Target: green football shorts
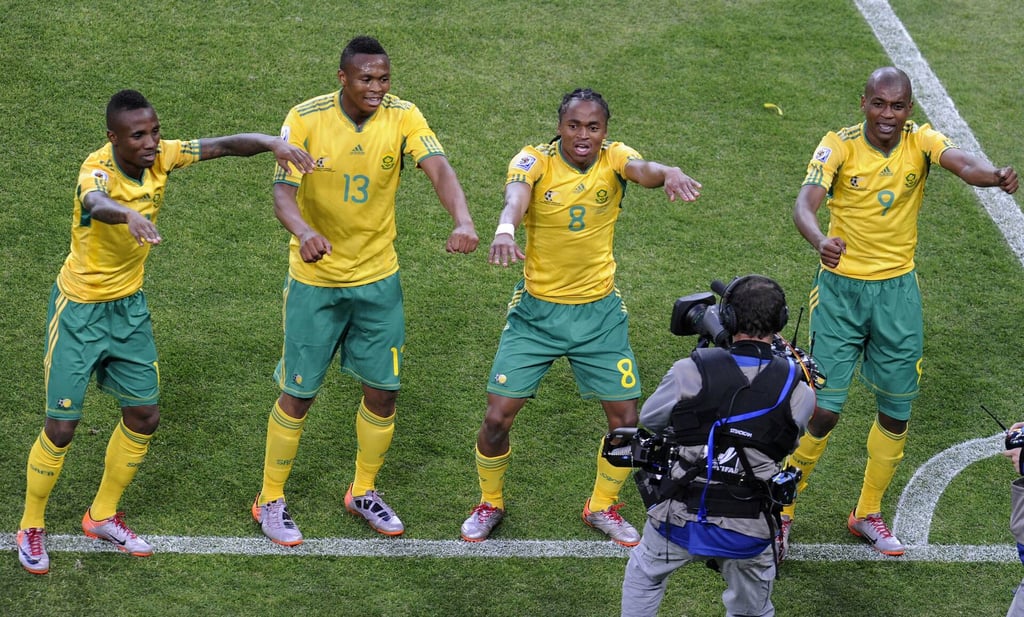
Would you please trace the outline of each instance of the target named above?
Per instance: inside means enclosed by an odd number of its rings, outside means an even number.
[[[54,284],[49,303],[44,361],[46,392],[46,416],[58,420],[79,420],[82,416],[82,407],[87,387],[94,373],[99,389],[114,396],[122,407],[156,405],[159,399],[159,378],[158,361],[150,316],[145,296],[141,290],[130,296],[109,302],[77,303],[66,297]]]
[[[861,280],[837,275],[821,268],[810,294],[810,350],[826,378],[825,387],[817,392],[817,406],[840,413],[847,397],[852,378],[859,361],[861,381],[875,394],[879,411],[898,420],[909,420],[912,399],[918,397],[923,351],[923,320],[921,296],[915,271],[892,279],[876,281]]]
[[[486,389],[489,393],[512,398],[535,397],[541,380],[556,359],[566,357],[573,371],[582,398],[612,401],[639,399],[641,387],[634,354],[628,339],[628,314],[618,290],[595,302],[573,305],[552,303],[535,298],[525,291],[524,282],[520,281],[515,288]]]
[[[322,287],[306,285],[287,276],[284,287],[284,341],[283,354],[273,376],[283,392],[305,399],[316,397],[336,351],[340,358],[340,369],[362,383],[376,389],[394,391],[400,389],[400,373],[405,340],[403,297],[399,273],[376,282],[356,287]]]

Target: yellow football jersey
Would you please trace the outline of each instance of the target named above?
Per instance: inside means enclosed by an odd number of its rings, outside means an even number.
[[[597,159],[587,170],[580,170],[564,159],[558,142],[523,148],[509,164],[506,184],[523,181],[532,187],[531,201],[523,221],[526,232],[524,275],[527,292],[539,299],[562,304],[580,304],[599,300],[613,291],[616,266],[613,254],[614,227],[620,212],[626,186],[625,167],[630,161],[643,159],[637,151],[619,142],[604,142]]]
[[[445,154],[418,107],[389,93],[374,114],[359,127],[342,110],[339,91],[311,99],[291,109],[282,128],[282,137],[308,151],[315,161],[316,170],[309,174],[286,173],[279,168],[274,180],[298,187],[297,200],[302,217],[332,244],[332,253],[316,263],[305,263],[301,258],[299,240],[293,236],[290,242],[290,274],[295,279],[309,285],[328,287],[345,287],[369,284],[394,274],[398,269],[398,259],[393,243],[396,235],[395,216],[395,198],[400,179],[403,154],[408,154],[416,164],[431,156]]]
[[[957,147],[946,137],[926,124],[919,126],[908,120],[903,129],[900,143],[887,155],[869,143],[864,135],[864,125],[860,124],[829,133],[822,139],[811,160],[803,183],[827,188],[830,219],[828,235],[843,238],[847,251],[833,271],[841,275],[864,280],[882,280],[897,277],[913,270],[918,235],[918,216],[931,163],[936,162],[947,149]]]
[[[94,220],[82,205],[83,197],[94,191],[100,191],[119,203],[138,212],[155,223],[162,204],[169,172],[196,163],[200,158],[199,140],[161,140],[153,167],[143,171],[142,181],[124,175],[115,161],[110,143],[89,155],[80,169],[74,202],[70,251],[58,275],[57,284],[61,292],[72,300],[81,303],[104,302],[127,297],[140,289],[143,283],[145,262],[150,250],[148,242],[140,246],[124,224],[109,224]]]

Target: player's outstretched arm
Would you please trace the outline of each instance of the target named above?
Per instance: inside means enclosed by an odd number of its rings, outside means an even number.
[[[1012,167],[997,168],[989,162],[983,158],[966,152],[958,148],[951,148],[944,151],[939,160],[941,166],[951,171],[970,185],[981,187],[998,187],[1008,194],[1012,194],[1018,189],[1018,181],[1017,174]]]
[[[92,219],[113,225],[120,224],[126,224],[130,233],[141,247],[145,243],[158,244],[163,240],[154,223],[134,210],[123,205],[111,198],[105,193],[98,191],[93,191],[86,194],[82,200],[83,208],[90,213]]]
[[[446,248],[447,252],[468,253],[475,251],[479,243],[479,239],[469,212],[465,196],[454,170],[445,156],[432,156],[421,161],[420,166],[429,178],[442,205],[453,219],[454,227],[446,242]]]
[[[235,156],[246,157],[269,151],[273,152],[279,165],[287,171],[291,171],[289,165],[294,165],[297,170],[303,173],[311,173],[314,168],[314,162],[311,156],[304,150],[287,142],[279,137],[257,133],[247,133],[227,136],[200,139],[201,160],[205,160],[228,156]]]
[[[663,187],[670,201],[674,201],[678,198],[687,201],[695,201],[700,195],[701,184],[682,172],[680,168],[667,166],[657,162],[641,160],[633,160],[626,165],[625,172],[627,178],[647,188]]]

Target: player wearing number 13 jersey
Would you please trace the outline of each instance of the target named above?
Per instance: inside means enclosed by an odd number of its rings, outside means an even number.
[[[332,243],[332,250],[318,261],[306,262],[301,254],[301,239],[293,235],[290,242],[289,272],[292,277],[306,284],[324,287],[355,287],[375,282],[396,273],[399,267],[393,243],[396,237],[395,200],[405,154],[417,165],[432,157],[444,158],[445,152],[417,106],[388,93],[382,95],[373,116],[358,125],[344,110],[341,90],[306,101],[291,109],[282,127],[282,136],[294,144],[302,144],[313,152],[316,170],[305,176],[277,171],[274,182],[297,188],[296,202],[303,219]]]
[[[524,279],[515,288],[487,386],[487,411],[477,439],[476,461],[482,498],[463,525],[460,536],[467,541],[485,540],[504,515],[503,483],[510,456],[509,430],[516,414],[537,391],[541,379],[556,359],[566,356],[574,372],[582,397],[601,400],[610,428],[636,425],[640,382],[629,342],[627,313],[614,284],[613,235],[628,180],[646,187],[664,187],[670,199],[695,200],[701,186],[677,168],[643,160],[635,150],[617,142],[606,141],[609,110],[602,96],[586,88],[564,95],[559,111],[558,137],[550,144],[522,149],[509,165],[505,191],[505,204],[490,252],[490,263],[505,265],[525,258]],[[598,455],[597,481],[583,509],[583,520],[621,545],[635,545],[641,536],[617,513],[619,490],[630,470],[612,467]],[[521,221],[526,228],[526,253],[515,243],[514,231]]]
[[[913,108],[911,82],[904,72],[891,66],[875,70],[867,81],[861,101],[864,123],[825,135],[814,152],[792,214],[798,230],[820,255],[820,266],[810,296],[810,348],[827,380],[818,394],[815,412],[790,461],[804,472],[800,491],[820,458],[844,404],[857,363],[861,363],[860,378],[875,395],[878,414],[867,438],[867,458],[861,494],[848,518],[848,529],[884,555],[903,555],[904,547],[888,528],[881,515],[881,500],[903,455],[912,400],[917,397],[923,349],[923,317],[914,259],[918,237],[917,222],[930,166],[935,162],[973,186],[997,186],[1009,194],[1018,188],[1017,174],[1009,167],[998,169],[983,159],[965,152],[928,125],[919,126],[909,120]],[[831,215],[827,234],[820,230],[816,212],[826,202]],[[793,514],[793,506],[783,509],[783,545],[787,540]]]
[[[405,333],[403,302],[396,251],[395,199],[405,155],[428,176],[440,200],[455,223],[446,245],[447,252],[468,253],[476,249],[478,240],[460,184],[433,132],[416,106],[390,94],[390,60],[378,40],[366,36],[353,38],[342,51],[338,75],[341,91],[307,100],[290,110],[282,129],[282,137],[309,150],[317,168],[307,175],[278,173],[274,181],[275,215],[291,234],[289,270],[284,289],[284,346],[275,374],[281,393],[269,416],[262,488],[251,508],[253,517],[272,541],[289,547],[301,543],[302,536],[286,508],[283,488],[292,468],[306,418],[334,356],[339,355],[341,369],[361,383],[363,396],[356,413],[357,447],[354,479],[344,496],[345,507],[383,535],[403,534],[405,525],[376,492],[376,478],[392,439]]]

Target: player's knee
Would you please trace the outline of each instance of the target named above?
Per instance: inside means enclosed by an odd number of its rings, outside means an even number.
[[[398,391],[394,391],[380,390],[368,387],[364,388],[363,399],[363,403],[370,412],[380,417],[385,418],[389,417],[395,414],[397,402]]]
[[[809,433],[816,438],[821,438],[831,432],[838,423],[840,415],[832,411],[820,407],[816,407],[807,427]]]
[[[58,420],[51,418],[47,418],[44,429],[46,437],[55,447],[62,448],[68,446],[72,441],[78,421],[64,420]]]
[[[152,435],[157,429],[159,424],[160,416],[159,407],[156,405],[148,405],[146,406],[135,406],[122,408],[123,420],[126,427],[133,432],[143,435]]]

